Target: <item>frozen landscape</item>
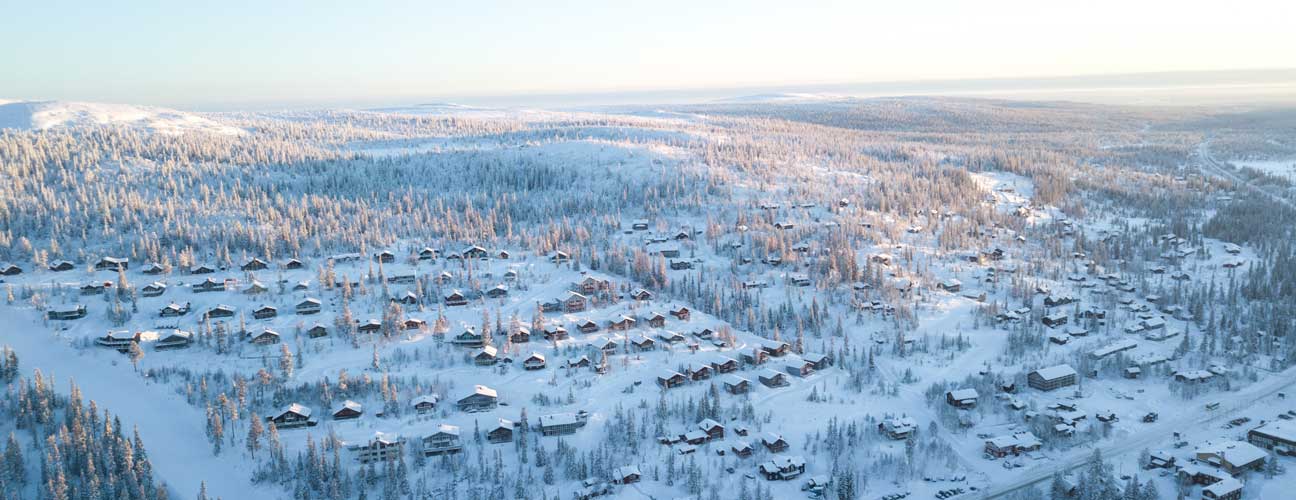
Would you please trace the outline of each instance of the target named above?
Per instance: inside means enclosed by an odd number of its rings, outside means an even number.
[[[0,101],[0,347],[1,498],[400,499],[1036,499],[1285,499],[1296,484],[1296,378],[1296,112],[1235,106],[1164,107],[945,97],[866,98],[791,92],[732,97],[705,103],[582,109],[500,108],[437,103],[385,107],[203,113],[144,106],[53,101]]]

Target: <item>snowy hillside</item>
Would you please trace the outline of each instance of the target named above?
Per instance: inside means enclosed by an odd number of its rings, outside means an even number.
[[[243,134],[243,130],[222,124],[196,114],[164,108],[118,104],[60,101],[22,101],[0,100],[0,128],[31,130],[67,129],[97,126],[124,126],[161,134],[173,135],[194,132],[234,135]]]
[[[1282,420],[1296,420],[1286,396],[1296,382],[1296,249],[1290,200],[1262,170],[1211,167],[1208,143],[1243,158],[1274,135],[1240,128],[1241,117],[1207,129],[1194,125],[1202,110],[1157,110],[961,99],[845,99],[781,94],[707,104],[570,112],[427,104],[376,109],[192,114],[152,108],[65,103],[3,103],[0,173],[10,187],[0,205],[0,437],[15,435],[0,461],[0,498],[45,498],[43,476],[89,489],[112,481],[74,445],[56,462],[45,443],[102,442],[110,464],[141,456],[126,481],[149,484],[170,498],[304,498],[683,499],[1159,499],[1245,491],[1243,498],[1280,498],[1296,484],[1284,447],[1250,435],[1254,429],[1296,442]],[[129,443],[81,408],[90,404],[119,418]],[[39,131],[118,124],[84,136]]]
[[[784,92],[786,93],[768,93],[722,98],[712,102],[717,103],[744,104],[772,103],[807,103],[831,101],[850,101],[852,97],[832,94],[815,93]]]

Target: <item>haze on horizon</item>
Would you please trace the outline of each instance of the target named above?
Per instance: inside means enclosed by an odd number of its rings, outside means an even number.
[[[685,89],[699,95],[723,89],[794,88],[851,90],[848,84],[945,80],[1047,79],[1067,76],[1296,68],[1296,42],[1289,25],[1296,12],[1291,1],[1247,0],[1227,5],[1193,1],[1116,2],[1111,0],[1063,5],[1012,0],[992,6],[943,0],[881,4],[842,1],[788,2],[775,1],[614,3],[579,0],[554,6],[531,2],[382,2],[378,5],[232,1],[199,5],[164,2],[104,3],[79,1],[12,5],[0,23],[1,98],[120,102],[209,109],[337,103],[378,104],[442,99],[471,102],[474,97],[586,94],[669,96],[661,91]]]

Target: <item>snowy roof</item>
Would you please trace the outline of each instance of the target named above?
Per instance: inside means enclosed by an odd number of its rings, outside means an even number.
[[[1219,481],[1202,488],[1203,494],[1210,492],[1213,498],[1225,498],[1225,496],[1239,491],[1243,488],[1243,483],[1236,479],[1231,477],[1225,477]]]
[[[1137,347],[1137,342],[1129,339],[1125,339],[1106,346],[1096,350],[1092,351],[1091,355],[1096,358],[1102,358],[1115,353]],[[1048,377],[1052,379],[1056,377]]]
[[[575,425],[579,420],[575,413],[559,413],[557,414],[543,415],[539,418],[541,427],[545,427],[563,425]]]
[[[168,332],[167,336],[162,340],[170,340],[174,338],[180,338],[189,339],[193,336],[192,332],[181,330],[176,329]]]
[[[894,429],[913,428],[917,428],[917,423],[912,417],[897,417],[884,420],[883,423],[888,427]]]
[[[1068,365],[1064,364],[1035,370],[1039,375],[1045,379],[1050,380],[1056,379],[1076,374],[1075,370]]]
[[[460,436],[460,427],[448,424],[439,424],[437,428],[437,432],[433,435],[442,433],[456,436]]]
[[[1041,443],[1036,436],[1030,432],[1022,432],[1009,435],[991,437],[987,442],[1000,449],[1015,447],[1029,448],[1037,446]]]
[[[134,333],[130,331],[126,330],[118,330],[116,331],[109,331],[103,338],[106,340],[134,340]]]
[[[1238,466],[1249,464],[1269,457],[1266,451],[1249,443],[1232,440],[1216,440],[1204,442],[1196,448],[1195,453],[1200,454],[1208,453],[1217,455],[1229,463]]]
[[[1177,377],[1189,380],[1203,380],[1212,378],[1214,374],[1206,370],[1192,370],[1190,371],[1180,371],[1173,374]]]
[[[352,410],[358,412],[362,411],[362,406],[360,403],[350,400],[345,400],[336,410],[335,408],[334,413],[346,409]]]
[[[622,467],[617,470],[618,478],[624,478],[633,475],[642,475],[640,471],[638,466],[634,465],[628,465]]]
[[[969,388],[967,389],[961,389],[950,391],[949,394],[952,399],[959,401],[978,398],[978,392],[974,389]]]
[[[668,369],[664,369],[658,372],[658,379],[668,379],[676,377],[683,377],[683,375],[673,370]]]
[[[1289,442],[1296,442],[1296,425],[1281,421],[1273,421],[1260,426],[1252,430],[1251,432],[1257,433],[1284,441]]]
[[[425,403],[429,404],[434,405],[439,401],[439,396],[435,394],[423,394],[415,397],[412,401],[412,405],[417,405]]]
[[[770,339],[758,338],[754,342],[764,348],[771,349],[781,349],[788,348],[789,344],[782,341],[778,341]]]
[[[373,435],[371,442],[375,442],[388,445],[398,443],[402,440],[401,436],[399,434],[376,431]]]
[[[698,423],[698,427],[704,431],[712,429],[716,427],[723,427],[721,424],[714,420],[707,418]]]
[[[708,437],[707,433],[701,430],[694,430],[685,433],[684,437],[686,441],[704,440]]]
[[[783,468],[796,467],[805,466],[805,461],[802,456],[787,456],[779,455],[772,458],[771,461]]]
[[[729,374],[731,375],[727,375],[722,379],[725,384],[732,385],[738,385],[744,383],[748,383],[750,382],[746,379],[737,375]]]
[[[311,410],[310,408],[298,403],[292,403],[281,410],[280,414],[289,413],[289,412],[297,414],[308,419],[311,415]]]
[[[513,421],[501,418],[499,418],[496,428],[502,428],[511,430],[515,428],[515,424]]]
[[[474,395],[482,395],[492,397],[498,397],[496,390],[483,385],[476,385],[474,388]]]

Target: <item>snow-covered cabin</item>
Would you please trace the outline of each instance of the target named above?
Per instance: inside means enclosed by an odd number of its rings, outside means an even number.
[[[360,403],[350,400],[345,400],[339,407],[335,408],[332,414],[332,418],[335,420],[357,419],[363,415],[363,407]]]
[[[159,310],[159,317],[178,317],[186,315],[190,311],[191,307],[190,303],[186,302],[183,306],[176,303],[170,303]]]
[[[277,428],[282,429],[316,425],[310,418],[312,413],[310,408],[298,403],[292,403],[282,409],[277,413],[265,418],[270,422],[274,424]]]
[[[456,404],[461,411],[469,412],[488,411],[496,408],[498,403],[498,394],[496,390],[482,385],[475,385],[473,393],[459,400]]]
[[[785,451],[789,446],[788,442],[779,434],[772,432],[766,432],[761,437],[761,442],[770,453],[779,453]]]
[[[687,379],[684,375],[672,370],[661,370],[656,378],[657,384],[663,388],[668,389],[681,386],[685,383]]]
[[[51,320],[73,320],[82,318],[87,315],[87,310],[85,306],[81,304],[56,306],[47,310],[47,318]]]
[[[546,360],[544,354],[533,352],[522,363],[525,370],[538,370],[546,368]]]
[[[431,456],[456,453],[462,451],[462,441],[460,427],[448,424],[440,424],[435,432],[424,437],[421,441],[422,451],[425,456]]]
[[[500,418],[496,426],[487,432],[487,436],[488,442],[495,444],[512,442],[514,439],[514,431],[516,426],[514,422],[506,419]]]
[[[322,309],[322,302],[318,299],[308,297],[297,303],[295,307],[296,314],[303,315],[318,314]]]
[[[947,404],[959,408],[972,408],[976,406],[979,396],[976,390],[971,388],[958,389],[947,392],[946,396]]]
[[[192,332],[174,329],[161,335],[154,345],[154,349],[159,351],[163,350],[185,348],[192,344],[193,338]]]
[[[736,395],[747,393],[750,389],[750,381],[740,376],[731,374],[723,378],[722,382],[726,390],[730,393]]]
[[[475,364],[479,366],[487,366],[496,364],[498,361],[498,350],[494,346],[486,345],[479,350],[473,357]]]
[[[418,414],[426,414],[434,411],[436,406],[439,401],[439,396],[435,394],[423,394],[415,397],[411,402],[412,406]]]
[[[161,295],[166,292],[167,286],[165,283],[155,281],[141,288],[141,295],[144,297],[156,297]]]
[[[269,345],[281,343],[281,337],[277,331],[267,328],[257,333],[248,333],[248,341],[255,345]]]

